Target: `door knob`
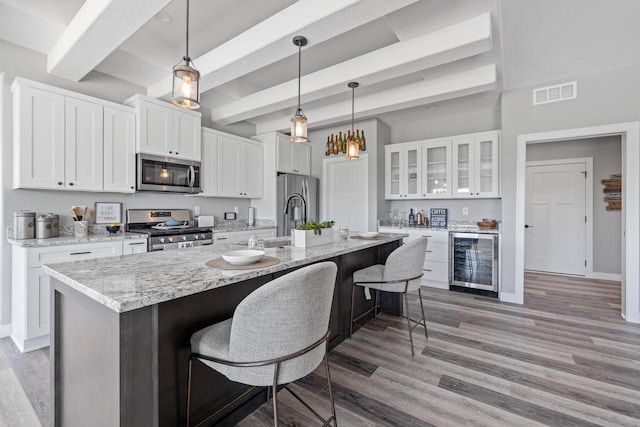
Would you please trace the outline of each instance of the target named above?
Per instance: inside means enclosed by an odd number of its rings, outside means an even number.
[[[524,227],[527,228],[534,228],[534,226],[532,226],[525,224]]]

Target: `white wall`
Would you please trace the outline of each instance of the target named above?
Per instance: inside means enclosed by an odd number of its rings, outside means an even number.
[[[6,228],[13,225],[13,212],[22,209],[29,209],[41,213],[52,212],[61,215],[61,225],[70,225],[71,221],[68,212],[71,205],[86,205],[90,207],[100,201],[123,202],[123,209],[136,208],[185,208],[192,209],[197,205],[201,207],[202,214],[213,214],[221,217],[223,212],[232,210],[237,205],[240,209],[240,218],[244,217],[249,201],[241,199],[226,199],[193,197],[171,194],[140,193],[127,195],[122,194],[29,190],[12,190],[12,144],[12,95],[9,87],[16,76],[18,76],[119,103],[135,93],[146,93],[145,89],[97,72],[90,73],[83,81],[76,83],[48,75],[46,71],[46,59],[45,55],[0,40],[0,84],[0,160],[2,183],[0,190],[0,232],[3,237],[0,241],[0,261],[1,265],[0,286],[0,328],[10,322],[11,280],[11,249],[5,238]]]
[[[515,247],[516,173],[517,135],[539,132],[636,121],[640,120],[640,78],[640,64],[627,67],[590,74],[575,76],[570,79],[578,81],[578,99],[536,106],[532,105],[532,87],[509,90],[502,94],[502,140],[501,149],[503,244],[502,281],[504,293],[515,293]],[[552,80],[543,85],[549,85],[561,82]],[[637,240],[640,236],[626,236]]]
[[[557,160],[561,159],[593,157],[593,243],[593,272],[621,274],[621,247],[622,243],[621,232],[622,216],[620,211],[607,211],[603,191],[602,179],[608,179],[610,174],[621,174],[621,136],[610,136],[606,137],[533,144],[527,145],[526,161]]]

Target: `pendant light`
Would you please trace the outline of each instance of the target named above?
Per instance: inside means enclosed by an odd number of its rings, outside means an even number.
[[[351,136],[347,142],[347,147],[346,160],[355,160],[359,159],[359,143],[355,140],[354,123],[354,116],[355,94],[355,88],[359,87],[359,82],[351,82],[347,84],[352,90],[352,117]]]
[[[186,19],[186,53],[181,62],[173,67],[173,77],[172,98],[171,102],[176,106],[189,109],[200,109],[200,99],[199,86],[200,74],[193,65],[189,56],[189,0],[187,0]]]
[[[301,70],[301,47],[307,45],[307,39],[303,36],[294,36],[293,41],[294,45],[298,46],[299,50],[298,55],[298,104],[296,112],[291,119],[291,134],[290,138],[291,142],[299,143],[308,141],[307,134],[307,127],[308,121],[300,106],[300,96],[301,88],[300,90]]]

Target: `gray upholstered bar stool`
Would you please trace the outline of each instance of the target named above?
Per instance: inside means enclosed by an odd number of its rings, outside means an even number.
[[[237,307],[232,318],[205,328],[193,334],[191,338],[191,354],[189,358],[187,405],[187,426],[190,426],[190,416],[192,365],[194,359],[198,359],[206,365],[236,382],[256,387],[272,387],[271,392],[273,402],[274,426],[278,426],[277,386],[282,385],[326,426],[332,423],[337,427],[327,354],[329,333],[328,328],[337,270],[335,263],[323,262],[299,269],[273,280],[248,295]],[[325,420],[286,385],[307,375],[316,369],[324,359],[332,415]],[[233,404],[240,397],[222,407],[201,422],[205,422]]]
[[[353,324],[374,310],[374,319],[377,315],[379,307],[379,291],[389,292],[403,293],[405,303],[407,320],[412,356],[414,356],[413,340],[412,333],[413,329],[419,325],[424,325],[425,337],[428,337],[426,322],[420,286],[428,240],[425,236],[416,240],[411,241],[396,249],[388,256],[385,265],[376,264],[354,272],[353,277],[350,322],[350,339],[353,332]],[[353,319],[354,300],[356,287],[364,287],[368,298],[369,288],[376,290],[375,306]],[[422,315],[422,319],[418,321],[411,319],[407,293],[418,290]],[[415,323],[412,327],[411,321]]]

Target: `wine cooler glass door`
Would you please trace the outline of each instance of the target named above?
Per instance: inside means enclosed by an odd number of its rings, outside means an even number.
[[[487,290],[497,292],[498,288],[498,236],[491,234],[459,233],[451,233],[450,238],[450,285],[460,286]]]

